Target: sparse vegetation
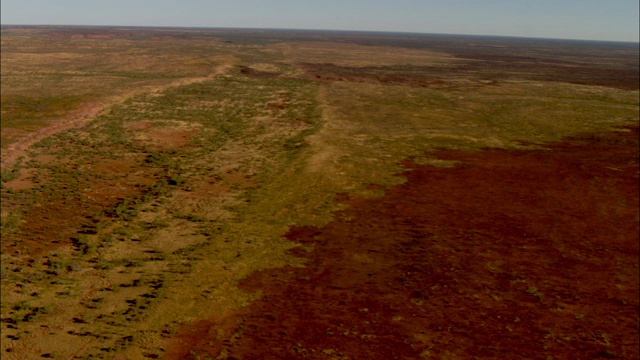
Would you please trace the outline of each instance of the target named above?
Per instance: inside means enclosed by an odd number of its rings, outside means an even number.
[[[116,355],[131,358],[161,358],[165,352],[158,347],[173,325],[237,310],[259,296],[239,290],[237,283],[256,271],[285,266],[301,266],[304,261],[288,252],[298,245],[282,237],[290,226],[325,226],[343,206],[334,200],[337,193],[368,197],[380,196],[385,188],[402,183],[402,160],[412,156],[420,163],[451,166],[428,155],[436,148],[477,150],[484,147],[526,148],[588,131],[595,132],[637,122],[637,93],[617,87],[578,85],[544,77],[544,71],[496,73],[490,65],[450,55],[458,49],[408,49],[393,43],[393,55],[373,56],[379,47],[333,42],[300,41],[296,36],[272,44],[250,34],[225,34],[243,44],[222,41],[219,33],[202,30],[135,30],[136,37],[125,37],[116,29],[104,29],[112,38],[107,42],[92,38],[70,41],[69,37],[83,29],[3,28],[2,105],[3,151],[2,184],[2,331],[2,351],[19,348],[14,345],[29,338],[25,332],[51,326],[45,344],[66,344],[59,348],[21,347],[12,354],[19,358],[110,358]],[[536,287],[531,286],[522,294],[550,302]],[[4,163],[11,150],[25,157]],[[497,273],[503,271],[499,265],[490,267]],[[602,335],[599,341],[613,343]]]

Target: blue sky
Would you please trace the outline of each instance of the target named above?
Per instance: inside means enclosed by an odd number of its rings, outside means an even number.
[[[109,0],[1,0],[1,24],[98,25],[215,27],[277,28],[388,31],[484,35],[494,35],[639,42],[639,0],[320,0],[271,0],[267,1],[249,0]]]

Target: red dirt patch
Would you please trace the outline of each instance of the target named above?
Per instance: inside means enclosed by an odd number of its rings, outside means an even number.
[[[136,134],[136,138],[141,144],[145,144],[151,149],[156,150],[160,150],[180,148],[186,145],[190,142],[193,135],[199,131],[195,129],[186,129],[178,127],[154,127],[150,121],[145,120],[131,123],[124,127]]]
[[[68,245],[84,226],[91,223],[93,218],[119,203],[128,196],[133,197],[139,196],[146,186],[154,184],[158,181],[157,171],[151,168],[141,168],[135,172],[131,171],[136,163],[134,159],[125,158],[123,159],[101,159],[83,164],[83,166],[91,167],[92,172],[112,176],[116,179],[99,179],[95,178],[79,180],[77,184],[63,181],[49,184],[55,190],[55,194],[42,197],[42,203],[24,203],[19,197],[15,200],[7,200],[6,206],[10,209],[13,205],[22,206],[20,229],[11,237],[13,241],[3,241],[1,251],[6,252],[22,250],[21,254],[25,257],[34,258],[52,251],[61,246]],[[42,155],[37,158],[44,162],[53,162],[54,157],[47,155]],[[20,189],[12,183],[7,183],[13,192]],[[23,178],[29,170],[23,170],[21,176],[16,182]],[[31,184],[24,180],[25,186]],[[45,179],[43,183],[50,183]],[[73,193],[78,190],[78,194]]]
[[[31,181],[31,177],[33,172],[32,170],[22,170],[17,178],[4,184],[6,188],[13,190],[11,191],[27,190],[32,188],[36,185]]]
[[[286,237],[312,247],[313,251],[294,250],[296,254],[309,260],[306,269],[288,267],[256,273],[240,284],[246,291],[261,291],[264,297],[234,315],[203,321],[182,330],[167,358],[194,359],[222,355],[237,359],[339,358],[364,359],[468,358],[540,359],[549,358],[638,358],[638,128],[630,132],[590,135],[546,145],[546,149],[525,151],[491,149],[468,153],[444,149],[436,154],[443,159],[460,161],[454,168],[439,168],[406,162],[408,183],[395,187],[380,199],[341,198],[350,206],[324,228],[292,228]]]
[[[149,135],[153,142],[157,143],[159,147],[164,148],[164,147],[175,148],[183,147],[191,141],[191,137],[199,131],[197,130],[164,130],[154,129],[149,131]]]

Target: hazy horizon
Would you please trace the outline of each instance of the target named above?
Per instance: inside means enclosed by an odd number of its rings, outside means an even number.
[[[347,33],[378,34],[420,35],[474,37],[483,38],[505,38],[522,39],[541,40],[564,41],[589,42],[604,42],[634,44],[640,44],[640,41],[603,40],[583,39],[554,38],[550,38],[526,36],[502,35],[482,34],[464,34],[417,32],[395,31],[365,30],[324,29],[285,28],[262,28],[240,27],[225,27],[181,26],[158,26],[148,25],[144,26],[136,25],[112,25],[66,24],[3,24],[0,26],[15,27],[40,27],[44,28],[51,27],[56,27],[61,28],[65,27],[94,28],[113,28],[128,29],[126,28],[155,29],[198,30],[223,30],[272,31],[298,31]]]
[[[115,0],[108,3],[72,0],[60,0],[54,3],[44,0],[2,0],[1,5],[1,25],[50,26],[94,26],[198,28],[351,31],[429,34],[518,37],[529,38],[627,42],[639,42],[639,6],[636,0],[620,0],[609,2],[586,0],[567,0],[560,3],[548,0],[530,1],[487,0],[482,2],[468,0],[434,1],[427,3],[411,0],[382,1],[344,0],[340,2],[329,0],[322,3],[278,0],[265,4],[255,0],[245,0],[229,3],[218,0],[193,0],[177,3],[164,0],[141,0],[134,2]]]

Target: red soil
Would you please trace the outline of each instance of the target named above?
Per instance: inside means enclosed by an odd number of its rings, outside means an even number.
[[[408,181],[378,199],[340,198],[350,206],[324,228],[292,228],[286,237],[314,248],[309,252],[297,249],[294,253],[309,260],[305,269],[288,267],[256,273],[240,284],[247,291],[261,291],[264,297],[239,312],[220,319],[202,321],[182,330],[167,358],[193,359],[226,355],[228,359],[348,358],[353,359],[478,358],[523,359],[638,358],[638,201],[638,128],[630,132],[590,135],[545,145],[545,149],[512,151],[497,149],[469,152],[443,150],[436,153],[440,158],[460,161],[454,168],[439,168],[406,162]]]
[[[129,196],[133,198],[140,196],[145,187],[152,185],[158,181],[156,170],[149,168],[133,171],[137,163],[132,159],[127,158],[118,160],[100,159],[92,163],[85,163],[81,166],[92,169],[93,173],[121,177],[117,179],[79,179],[77,184],[66,182],[49,184],[58,191],[58,195],[43,196],[42,203],[25,203],[18,197],[14,200],[5,200],[7,208],[15,205],[24,207],[20,215],[21,221],[20,229],[10,237],[14,241],[3,241],[1,248],[2,252],[20,253],[25,260],[41,256],[69,243],[86,226],[94,223],[93,217],[113,207]],[[12,191],[33,186],[24,170],[19,179],[5,184]],[[72,196],[73,190],[67,193],[62,191],[68,187],[81,189],[81,196]],[[39,158],[46,162],[47,155]]]

